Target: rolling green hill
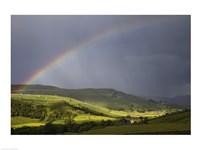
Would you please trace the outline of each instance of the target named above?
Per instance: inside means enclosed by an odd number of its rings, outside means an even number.
[[[76,99],[65,97],[48,95],[18,94],[12,94],[11,99],[11,105],[12,125],[14,128],[17,124],[21,124],[29,126],[25,123],[39,123],[43,124],[49,122],[57,124],[65,124],[69,119],[79,123],[91,121],[114,120],[118,118],[129,116],[136,118],[141,117],[146,117],[151,118],[161,116],[166,112],[166,110],[146,112],[142,113],[135,111],[131,112],[114,110],[104,107],[80,101]]]
[[[11,88],[12,93],[34,94],[45,95],[55,95],[73,98],[84,102],[88,102],[88,103],[105,107],[116,110],[136,111],[141,111],[141,112],[145,111],[162,110],[160,109],[177,108],[177,107],[165,103],[161,103],[151,100],[147,100],[143,98],[133,95],[128,94],[112,89],[91,89],[93,88],[87,89],[64,89],[51,86],[37,85],[30,85],[23,91],[17,91],[21,85],[12,85]]]
[[[93,135],[103,135],[107,134],[110,135],[114,135],[134,134],[190,134],[190,125],[188,124],[167,123],[162,123],[164,124],[147,124],[137,125],[119,126],[113,126],[102,128],[92,129],[88,131],[86,131],[80,134]]]
[[[182,112],[177,112],[175,113],[150,120],[149,120],[148,124],[137,124],[125,126],[111,126],[109,127],[92,129],[88,131],[86,131],[80,134],[190,134],[191,130],[190,119],[190,112],[188,111],[184,111]]]
[[[169,114],[167,114],[163,116],[153,119],[152,119],[148,122],[152,124],[165,123],[179,123],[190,124],[191,120],[190,119],[191,114],[190,111],[184,111],[180,112],[176,112]]]
[[[112,120],[115,119],[111,117],[120,117],[126,115],[127,115],[127,113],[112,111],[106,108],[84,102],[79,101],[75,99],[65,97],[46,95],[34,95],[26,94],[22,95],[18,94],[12,94],[11,101],[11,113],[12,117],[18,116],[27,117],[25,118],[18,118],[19,120],[23,119],[32,118],[41,120],[44,122],[63,122],[69,119],[72,119],[78,122],[98,120],[105,119],[103,120],[108,120],[108,119]],[[14,119],[12,123],[14,123],[15,125],[15,123]],[[24,121],[21,122],[24,123]]]
[[[188,129],[190,116],[186,111],[184,114],[177,109],[165,109],[153,111],[147,111],[143,112],[124,110],[117,110],[111,109],[107,107],[78,100],[73,98],[60,96],[50,95],[28,94],[11,94],[11,129],[12,134],[64,134],[62,133],[70,134],[74,134],[81,133],[84,131],[89,131],[82,134],[113,134],[131,134],[135,134],[146,133],[150,134],[153,133],[160,133],[162,130],[162,133],[170,132],[175,133],[188,133]],[[148,126],[144,125],[144,119],[150,120],[148,122]],[[170,125],[173,129],[169,131]],[[127,125],[131,126],[128,130]],[[100,128],[101,129],[95,129],[95,127]],[[176,124],[175,121],[180,121]]]

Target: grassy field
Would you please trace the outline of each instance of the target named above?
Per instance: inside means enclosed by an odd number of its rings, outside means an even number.
[[[28,103],[31,103],[35,105],[43,105],[47,107],[48,108],[53,108],[59,110],[59,111],[63,109],[64,110],[70,111],[76,114],[77,115],[74,120],[77,122],[84,122],[89,120],[92,121],[110,120],[114,120],[117,117],[123,117],[127,116],[136,117],[147,117],[152,118],[164,115],[165,114],[167,110],[152,111],[141,113],[142,112],[132,111],[133,112],[122,111],[112,110],[105,107],[100,106],[84,102],[71,98],[57,96],[47,95],[36,95],[26,94],[22,95],[18,94],[12,94],[12,98],[11,96],[12,101],[16,101],[15,100]],[[103,115],[93,116],[95,115],[86,114],[82,111],[78,110],[76,110],[72,107],[83,107],[95,112]],[[63,106],[63,102],[65,102],[70,105],[64,106]],[[62,125],[64,121],[55,121],[55,123],[57,123],[61,122]],[[49,111],[48,114],[52,110],[47,110]],[[169,110],[172,111],[174,110]]]
[[[149,120],[148,124],[140,124],[125,126],[116,126],[108,127],[97,129],[93,129],[89,131],[84,132],[83,134],[181,134],[179,133],[186,134],[190,134],[191,127],[190,122],[190,112],[188,111],[184,111],[186,112],[177,112],[166,116],[162,116],[162,117],[150,120]]]
[[[12,102],[16,102],[15,101],[29,104],[33,104],[34,106],[38,105],[42,105],[46,107],[47,109],[47,114],[49,115],[54,111],[59,112],[63,112],[68,111],[66,112],[71,112],[76,115],[74,119],[72,120],[77,123],[81,123],[85,122],[92,121],[98,122],[104,120],[104,121],[109,120],[116,120],[116,119],[112,117],[119,117],[128,115],[128,113],[126,112],[118,111],[113,111],[105,107],[98,106],[93,104],[91,104],[74,99],[70,98],[57,96],[41,95],[36,95],[26,94],[22,95],[18,94],[12,94]],[[42,121],[39,119],[32,119],[28,117],[17,116],[13,116],[11,119],[11,127],[14,128],[19,128],[25,126],[35,126],[46,125],[44,124],[48,122],[46,121]],[[97,113],[101,113],[103,115],[96,115],[85,113],[84,111],[78,110],[77,111],[77,107],[79,108],[83,107],[88,109]],[[65,124],[65,118],[61,118],[63,119],[57,119],[52,122],[54,124]],[[67,103],[66,107],[63,102]],[[76,107],[76,109],[73,108]]]
[[[168,115],[153,119],[148,122],[151,124],[166,123],[176,123],[174,122],[178,123],[189,124],[191,123],[191,117],[190,117],[191,115],[189,111],[184,111],[186,112],[176,112]]]
[[[103,116],[98,116],[86,114],[81,114],[77,116],[74,118],[75,123],[76,122],[77,123],[92,122],[90,121],[98,122],[104,120],[104,121],[111,120],[115,120],[117,119]],[[54,124],[60,124],[64,125],[65,123],[65,121],[63,120],[58,120],[51,122]]]
[[[84,114],[80,114],[82,115],[78,115],[78,116],[74,118],[75,122],[79,123],[91,121],[95,121],[96,122],[104,120],[104,121],[111,120],[117,120],[114,118],[112,118],[104,116],[99,116]]]
[[[40,130],[34,129],[35,133],[41,131],[49,132],[49,128],[56,128],[64,131],[64,126],[69,124],[69,122],[77,124],[73,126],[74,133],[77,133],[74,131],[81,131],[81,134],[146,134],[152,134],[179,133],[190,133],[190,112],[180,112],[179,113],[180,109],[164,109],[153,111],[139,112],[135,110],[134,111],[116,110],[86,102],[80,101],[76,99],[72,98],[53,95],[44,95],[22,94],[11,94],[11,111],[12,115],[11,120],[11,128],[34,127],[40,127]],[[131,118],[133,122],[137,122],[137,124],[116,126],[113,124],[123,118]],[[148,118],[148,124],[139,123],[142,121],[141,118]],[[45,125],[49,123],[56,126],[51,127]],[[80,125],[84,124],[83,127]],[[170,114],[166,116],[165,114]],[[73,127],[68,127],[71,129]]]
[[[12,117],[11,120],[11,127],[14,128],[19,128],[25,126],[35,126],[33,127],[38,126],[45,125],[45,122],[43,122],[38,119],[33,119],[26,117],[18,116],[16,117]]]
[[[163,123],[161,124],[153,124],[137,125],[119,126],[101,128],[99,129],[94,129],[81,133],[82,134],[94,134],[92,135],[101,134],[112,134],[110,135],[117,134],[160,134],[175,133],[173,134],[180,133],[190,133],[190,126],[189,124],[173,123]]]

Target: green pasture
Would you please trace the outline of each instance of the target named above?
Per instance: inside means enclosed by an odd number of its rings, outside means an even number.
[[[101,128],[97,129],[93,129],[89,131],[84,132],[83,134],[160,134],[175,133],[173,134],[180,133],[184,133],[189,134],[191,129],[190,120],[190,111],[184,111],[182,112],[177,112],[164,116],[158,118],[152,119],[148,121],[148,124],[136,124],[125,126],[116,126]]]
[[[45,122],[43,122],[38,119],[32,119],[27,117],[17,116],[15,117],[11,117],[11,127],[14,128],[19,128],[25,126],[30,126],[32,127],[35,126],[33,127],[38,126],[45,125]]]
[[[117,134],[148,134],[169,133],[173,133],[184,132],[189,133],[190,129],[190,125],[189,124],[175,123],[162,123],[160,124],[149,124],[137,125],[119,126],[114,126],[102,128],[96,129],[92,129],[88,131],[81,133],[82,134]]]
[[[99,122],[103,120],[105,121],[110,120],[112,121],[120,119],[122,117],[126,117],[128,116],[134,118],[138,121],[140,117],[146,117],[149,119],[160,117],[167,113],[171,113],[180,110],[176,109],[162,109],[154,111],[139,112],[135,110],[131,111],[120,110],[115,110],[92,103],[85,102],[72,98],[53,95],[49,95],[17,94],[11,94],[11,100],[20,102],[25,103],[29,103],[35,106],[43,105],[47,111],[47,115],[55,115],[55,111],[58,114],[62,112],[64,115],[70,112],[74,115],[73,122],[78,123],[91,122],[89,121]],[[148,125],[142,125],[120,126],[108,127],[100,129],[93,129],[89,131],[84,133],[85,134],[123,134],[127,134],[147,132],[149,133],[153,131],[158,132],[162,131],[163,126],[163,132],[167,131],[171,131],[168,125],[175,130],[179,130],[178,127],[185,130],[188,125],[187,124],[181,125],[183,124],[178,125],[174,124],[171,120],[172,126],[165,122],[159,121],[154,119],[150,121]],[[19,128],[25,126],[36,127],[45,125],[48,121],[47,117],[42,121],[39,119],[33,119],[28,117],[16,116],[11,116],[11,128]],[[62,125],[66,124],[67,120],[67,116],[63,116],[59,118],[54,118],[51,123],[54,124]],[[155,122],[164,123],[161,125],[150,125],[155,123]],[[86,112],[85,108],[89,111],[93,112],[93,114]],[[22,109],[18,109],[19,111]]]
[[[127,116],[136,117],[147,117],[151,118],[161,116],[165,114],[167,110],[151,111],[145,112],[143,113],[135,111],[129,112],[131,111],[122,111],[114,110],[104,107],[97,105],[84,102],[71,98],[58,96],[46,95],[41,95],[23,94],[24,95],[16,94],[12,94],[12,97],[10,97],[14,100],[22,100],[26,102],[33,102],[36,104],[41,104],[47,106],[51,106],[59,102],[63,102],[64,101],[73,106],[80,107],[85,107],[96,112],[102,113],[104,116],[111,117],[123,117]]]

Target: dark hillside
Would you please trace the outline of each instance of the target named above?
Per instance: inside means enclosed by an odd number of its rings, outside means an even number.
[[[94,104],[98,104],[98,105],[107,107],[112,109],[121,110],[125,110],[134,111],[132,110],[145,111],[156,110],[168,108],[173,108],[176,106],[166,104],[151,100],[147,100],[143,98],[133,95],[124,93],[124,92],[119,91],[112,89],[95,89],[91,88],[83,89],[64,89],[51,86],[41,85],[31,85],[22,92],[23,91],[17,91],[21,85],[12,85],[11,88],[12,93],[34,94],[49,95],[55,95],[69,97],[77,99]]]

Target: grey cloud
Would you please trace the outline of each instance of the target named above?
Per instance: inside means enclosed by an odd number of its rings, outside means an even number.
[[[101,31],[104,31],[115,26],[129,22],[146,23],[147,25],[136,30],[129,29],[112,35],[98,41],[86,47],[77,54],[72,56],[50,70],[44,75],[33,83],[47,84],[69,88],[82,88],[86,87],[103,88],[111,88],[138,95],[171,96],[190,93],[190,16],[12,16],[12,79],[12,83],[21,83],[37,70],[49,62],[54,58],[68,49],[77,45],[86,38],[90,37]],[[148,26],[148,22],[154,22],[156,21]]]

